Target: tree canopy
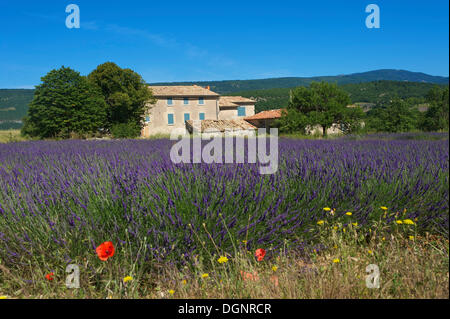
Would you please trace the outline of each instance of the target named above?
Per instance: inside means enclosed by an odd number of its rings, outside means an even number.
[[[327,136],[327,129],[334,124],[338,124],[350,130],[354,127],[356,121],[358,126],[363,113],[359,107],[349,108],[347,107],[351,102],[347,93],[339,88],[336,84],[332,84],[325,82],[312,82],[309,87],[299,87],[292,90],[290,95],[290,99],[288,105],[288,116],[296,115],[300,117],[297,122],[313,126],[318,125],[322,126],[323,135]],[[296,110],[296,112],[290,112],[290,110]]]
[[[45,138],[58,137],[65,138],[69,137],[71,133],[84,134],[95,133],[104,126],[106,119],[106,105],[101,93],[96,87],[91,85],[86,77],[81,76],[80,73],[64,66],[59,69],[50,71],[46,76],[42,77],[42,84],[38,85],[34,93],[34,97],[30,105],[27,115],[24,119],[24,126],[22,129],[23,134],[34,137]]]
[[[449,130],[449,88],[433,87],[429,92],[426,97],[429,107],[425,114],[424,118],[421,122],[421,128],[426,131]]]
[[[368,129],[381,132],[407,132],[416,129],[420,113],[409,101],[406,101],[399,98],[395,98],[385,106],[378,107],[368,112]]]
[[[126,124],[133,128],[137,137],[143,124],[143,120],[147,109],[147,103],[152,103],[154,100],[152,93],[148,88],[145,82],[139,74],[130,69],[123,69],[110,61],[100,65],[88,75],[89,81],[101,91],[107,106],[106,112],[107,114],[107,128],[111,129],[115,126],[121,127]]]

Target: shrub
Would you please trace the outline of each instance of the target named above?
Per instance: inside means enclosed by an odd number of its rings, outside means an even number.
[[[111,133],[114,138],[134,138],[139,136],[140,134],[140,127],[136,124],[132,122],[127,122],[129,123],[124,123],[114,124],[111,128]]]

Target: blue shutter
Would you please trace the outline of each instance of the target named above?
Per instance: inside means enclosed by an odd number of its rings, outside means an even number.
[[[204,105],[204,98],[203,97],[199,97],[198,102],[199,105]]]
[[[149,123],[150,121],[150,116],[148,115],[146,115],[145,120],[145,122]]]
[[[246,114],[246,112],[245,107],[239,107],[237,108],[238,114],[238,116],[245,116]]]
[[[189,103],[189,99],[188,98],[184,98],[184,105],[188,105]]]
[[[190,120],[190,114],[189,113],[185,113],[184,116],[184,120],[186,121]]]
[[[169,105],[173,105],[173,99],[171,98],[167,98],[167,104]]]
[[[174,123],[174,115],[172,114],[168,114],[168,123],[169,125],[173,125]]]
[[[205,113],[199,113],[199,119],[201,120],[205,120]]]

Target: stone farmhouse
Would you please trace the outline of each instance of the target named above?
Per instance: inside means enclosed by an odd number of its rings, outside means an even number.
[[[245,121],[244,118],[255,114],[255,101],[250,99],[238,96],[221,96],[217,93],[211,91],[209,87],[193,86],[149,86],[153,94],[156,99],[156,103],[148,105],[148,112],[145,117],[145,125],[140,136],[147,137],[157,134],[170,134],[174,128],[193,128],[192,123],[196,120],[202,121],[200,127],[215,127],[220,131],[227,129],[256,129],[252,125]]]
[[[141,133],[141,137],[147,137],[158,134],[170,134],[173,129],[186,129],[191,133],[223,133],[230,130],[234,131],[238,135],[251,133],[260,128],[270,129],[275,120],[283,116],[284,109],[268,110],[255,114],[255,101],[241,96],[223,96],[210,90],[210,87],[203,87],[196,85],[189,86],[149,86],[156,100],[155,104],[148,104],[148,109],[145,119],[145,124]],[[338,134],[343,132],[338,124],[334,124],[327,130],[328,134]],[[321,134],[321,126],[307,127],[307,134]]]

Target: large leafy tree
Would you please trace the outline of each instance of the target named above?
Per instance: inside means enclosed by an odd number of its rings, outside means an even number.
[[[309,125],[319,125],[322,127],[323,135],[327,136],[327,131],[333,124],[350,125],[353,127],[355,121],[363,114],[355,109],[346,108],[351,102],[347,93],[343,90],[339,89],[337,85],[325,82],[312,82],[309,87],[299,87],[292,90],[288,106],[288,109],[294,109],[308,118]]]
[[[27,115],[24,119],[24,126],[21,133],[34,137],[43,138],[59,137],[64,138],[69,137],[71,133],[75,133],[83,135],[96,133],[104,126],[106,118],[106,105],[100,91],[96,87],[91,85],[87,79],[74,70],[63,66],[59,69],[50,71],[48,74],[41,78],[42,84],[38,85],[34,93],[34,97],[29,107]]]
[[[100,65],[87,76],[91,83],[100,89],[107,104],[107,128],[111,130],[114,126],[119,127],[124,125],[128,125],[134,129],[135,135],[139,134],[148,105],[155,101],[151,92],[142,78],[139,74],[130,69],[123,69],[110,61]]]
[[[420,115],[417,109],[410,101],[406,101],[399,98],[395,98],[385,106],[381,106],[369,111],[368,117],[369,121],[368,120],[369,129],[382,132],[407,132],[416,129],[418,124],[418,120]]]
[[[427,131],[448,130],[449,128],[449,89],[447,86],[446,88],[434,87],[429,92],[426,97],[429,107],[421,123],[421,128]]]

